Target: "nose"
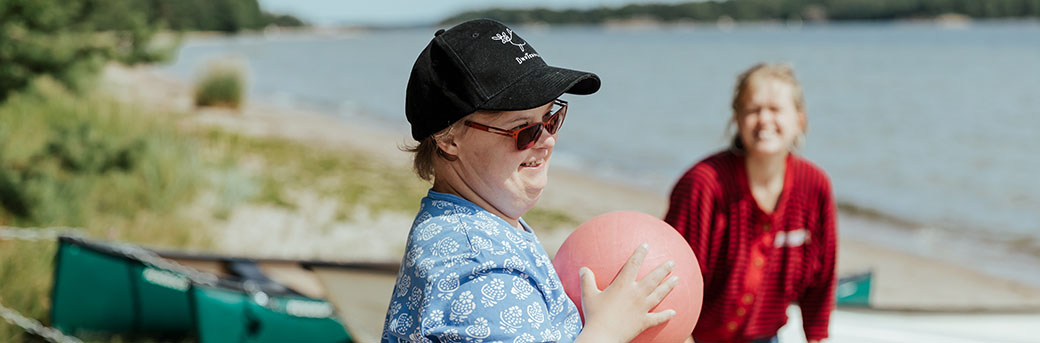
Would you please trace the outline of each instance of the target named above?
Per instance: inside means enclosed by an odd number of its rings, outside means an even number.
[[[535,148],[546,149],[554,147],[557,139],[556,135],[549,133],[547,127],[543,126],[542,131],[534,147]]]
[[[776,112],[767,108],[762,108],[757,112],[758,118],[759,123],[774,123],[777,116]]]

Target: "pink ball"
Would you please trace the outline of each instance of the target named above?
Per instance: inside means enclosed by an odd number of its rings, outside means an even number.
[[[644,213],[629,211],[619,211],[600,215],[580,225],[564,242],[556,254],[553,263],[566,292],[581,312],[581,296],[579,270],[583,265],[594,272],[599,289],[605,289],[614,279],[626,261],[641,243],[648,243],[649,251],[638,274],[639,280],[665,261],[673,260],[676,264],[670,275],[679,277],[678,284],[651,312],[673,309],[678,313],[666,323],[649,328],[635,338],[632,342],[682,343],[692,332],[698,319],[702,304],[703,290],[703,281],[696,257],[683,237],[664,221]]]

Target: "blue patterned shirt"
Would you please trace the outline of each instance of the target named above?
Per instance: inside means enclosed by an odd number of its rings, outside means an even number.
[[[582,326],[577,309],[565,293],[547,254],[536,237],[524,221],[519,219],[524,230],[518,230],[499,217],[460,197],[431,190],[421,202],[421,207],[412,227],[387,314],[381,341],[385,343],[408,342],[472,342],[476,343],[571,342],[581,330]]]

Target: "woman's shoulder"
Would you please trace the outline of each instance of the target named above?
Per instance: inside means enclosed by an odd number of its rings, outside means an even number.
[[[415,220],[412,231],[411,240],[416,241],[425,241],[449,239],[468,242],[472,240],[474,236],[488,239],[502,235],[505,230],[492,214],[485,211],[477,211],[467,207],[456,207],[451,209],[443,209],[432,211],[425,209],[421,209]]]
[[[420,211],[415,220],[409,239],[409,249],[421,248],[442,257],[455,256],[465,253],[474,258],[478,255],[492,251],[507,243],[514,243],[523,240],[518,233],[512,232],[516,230],[490,212],[462,203],[428,198],[423,201]]]
[[[725,150],[717,151],[703,158],[694,165],[694,167],[707,168],[733,168],[740,160],[740,156],[728,149]]]
[[[476,205],[457,196],[450,194],[436,192],[431,190],[428,195],[421,200],[419,211],[413,223],[413,227],[456,225],[465,220],[470,221],[478,220],[477,215],[484,211]]]
[[[800,183],[810,184],[828,188],[830,187],[830,182],[829,177],[821,167],[809,160],[799,155],[791,154],[791,167],[799,178],[801,178]]]
[[[724,150],[708,156],[702,159],[689,168],[680,178],[679,184],[686,184],[689,186],[704,186],[724,184],[736,175],[735,170],[738,166],[738,156],[727,150]]]
[[[720,174],[731,174],[731,171],[739,166],[740,156],[729,150],[722,150],[707,156],[699,161],[690,168],[690,171],[705,174],[717,175]]]
[[[792,154],[789,167],[794,176],[792,181],[796,188],[800,188],[807,192],[806,196],[823,199],[827,199],[832,198],[833,191],[830,179],[824,170],[819,166],[803,157]]]

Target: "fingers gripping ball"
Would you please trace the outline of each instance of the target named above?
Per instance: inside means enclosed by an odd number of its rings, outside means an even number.
[[[703,293],[703,281],[697,260],[691,249],[681,235],[664,221],[644,213],[629,211],[619,211],[600,215],[580,225],[563,243],[555,256],[553,263],[567,294],[582,312],[579,270],[584,265],[595,273],[598,289],[604,289],[612,282],[632,253],[642,243],[648,243],[650,248],[636,279],[640,279],[662,263],[671,260],[677,262],[670,275],[679,277],[679,283],[651,312],[673,309],[677,312],[675,317],[663,324],[649,328],[635,338],[633,342],[681,343],[692,333],[700,313]]]

